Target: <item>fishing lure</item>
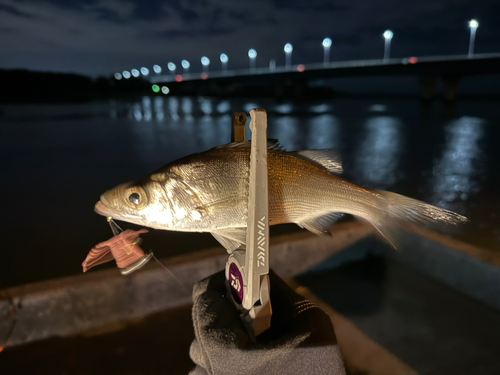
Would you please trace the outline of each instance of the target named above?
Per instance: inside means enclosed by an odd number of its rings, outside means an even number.
[[[137,231],[129,229],[124,231],[115,223],[111,217],[106,218],[113,232],[114,236],[108,240],[95,245],[91,250],[82,264],[84,272],[95,266],[115,259],[116,263],[122,274],[126,275],[144,266],[153,256],[153,252],[145,253],[139,246],[141,242],[140,235],[149,231],[145,229],[141,229]]]

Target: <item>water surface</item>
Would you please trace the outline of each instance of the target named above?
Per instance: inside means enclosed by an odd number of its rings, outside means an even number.
[[[394,191],[456,211],[469,217],[472,223],[447,230],[450,235],[479,246],[498,250],[500,242],[499,197],[499,127],[498,102],[493,100],[463,100],[458,102],[453,119],[445,118],[449,111],[438,102],[427,108],[421,108],[419,101],[410,99],[345,99],[303,104],[265,100],[232,100],[151,96],[128,101],[114,101],[77,104],[25,104],[0,106],[0,133],[2,162],[3,242],[0,266],[0,287],[80,273],[81,263],[93,245],[110,237],[111,233],[104,218],[93,213],[93,207],[102,192],[120,183],[136,179],[177,158],[230,142],[230,114],[234,111],[248,111],[256,106],[268,110],[269,136],[278,139],[286,149],[336,148],[341,151],[346,177],[367,186]],[[158,257],[163,257],[217,244],[210,235],[155,231],[143,237]]]

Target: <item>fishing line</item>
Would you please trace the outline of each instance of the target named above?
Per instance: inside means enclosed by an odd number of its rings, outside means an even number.
[[[173,272],[168,269],[165,265],[158,260],[154,254],[152,256],[155,261],[165,270],[175,279],[181,288],[185,291],[189,293],[191,293],[191,292],[184,283],[179,280],[174,274]]]
[[[174,279],[175,279],[183,291],[190,293],[191,292],[184,283],[180,281],[178,277],[176,277],[174,273],[158,260],[151,250],[150,250],[148,255],[150,255],[162,269]],[[114,235],[116,236],[120,234],[123,230],[113,219],[112,217],[107,217],[107,220]],[[139,245],[142,241],[141,237],[137,237],[129,246]],[[164,279],[160,278],[155,275],[151,275],[156,279],[163,282],[163,283],[168,284],[168,282]]]

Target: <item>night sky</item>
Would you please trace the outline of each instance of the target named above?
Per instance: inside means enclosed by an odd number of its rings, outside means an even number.
[[[332,39],[331,60],[369,59],[381,57],[383,52],[383,30],[393,30],[392,57],[423,56],[445,54],[463,54],[467,52],[469,35],[468,22],[472,17],[480,21],[476,42],[476,53],[500,52],[500,2],[496,0],[422,0],[416,1],[376,0],[277,0],[273,1],[257,0],[250,1],[220,0],[213,1],[183,0],[0,0],[0,68],[26,68],[35,70],[84,73],[93,76],[158,64],[164,68],[170,60],[179,66],[182,59],[190,60],[192,66],[191,71],[201,71],[200,57],[206,54],[212,61],[210,69],[220,69],[219,53],[224,52],[229,56],[229,68],[248,68],[247,50],[252,47],[258,51],[257,66],[267,66],[273,57],[279,65],[284,64],[283,45],[288,42],[294,44],[292,63],[321,62],[323,57],[322,39],[327,36]]]

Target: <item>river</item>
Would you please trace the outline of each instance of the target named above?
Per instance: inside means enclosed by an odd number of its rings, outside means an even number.
[[[135,99],[73,104],[0,104],[0,135],[2,163],[2,243],[0,270],[0,287],[81,273],[81,263],[92,246],[110,237],[111,233],[105,219],[93,212],[93,207],[102,192],[120,183],[138,178],[177,158],[230,142],[230,113],[260,107],[268,110],[268,134],[288,150],[320,148],[336,148],[341,152],[346,177],[365,186],[390,190],[459,212],[470,218],[471,222],[458,228],[448,228],[446,233],[472,244],[492,249],[500,249],[500,175],[500,113],[497,99],[458,100],[453,118],[449,118],[449,110],[438,101],[423,109],[418,100],[405,98],[376,98],[337,99],[313,103],[276,102],[271,99],[232,100],[160,96],[147,96]],[[210,235],[155,231],[145,237],[159,258],[218,244]]]

